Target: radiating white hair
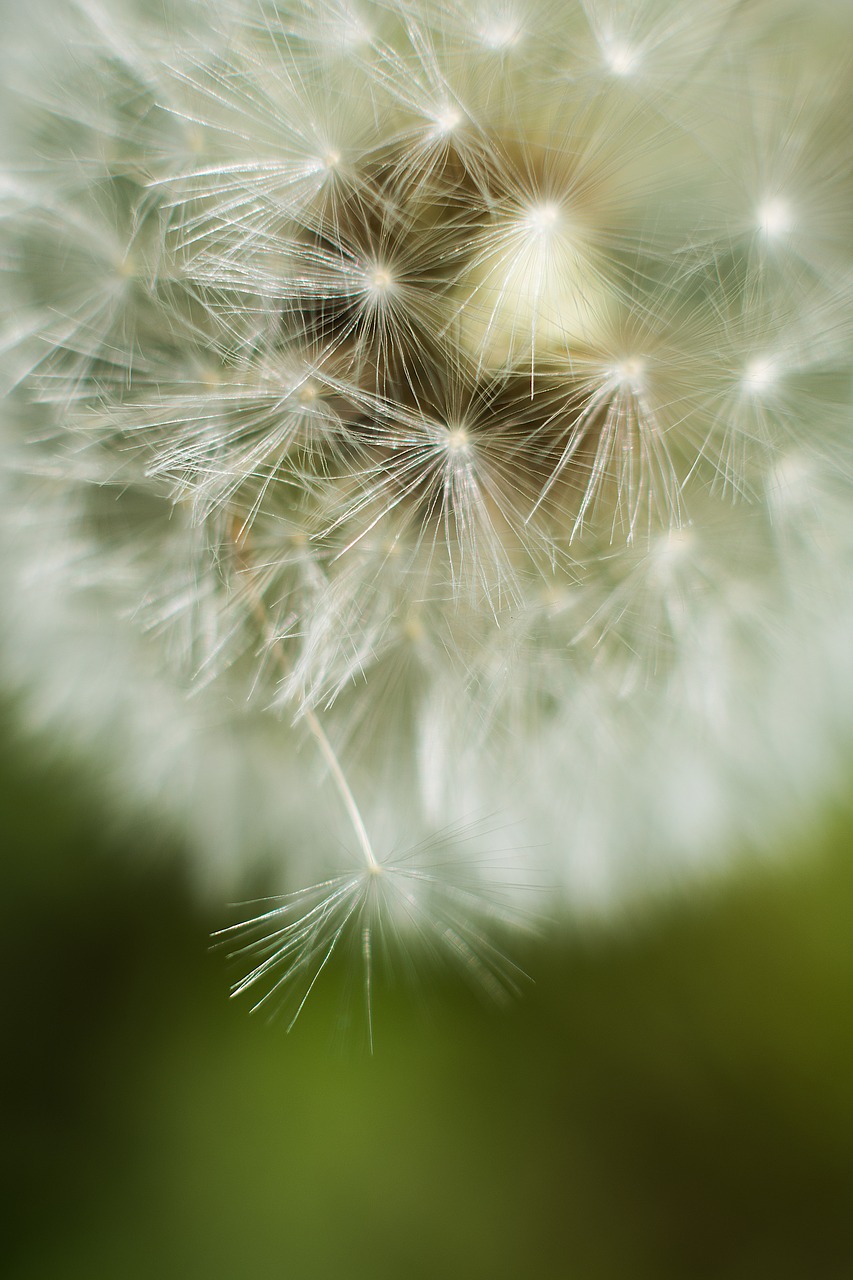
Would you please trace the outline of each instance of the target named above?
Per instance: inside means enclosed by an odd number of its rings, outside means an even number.
[[[511,985],[512,971],[495,960],[484,919],[517,924],[526,863],[545,868],[555,902],[574,910],[606,909],[746,844],[769,847],[793,815],[805,816],[839,769],[850,709],[853,176],[849,162],[850,81],[834,6],[724,0],[519,0],[463,6],[436,0],[235,0],[170,7],[81,1],[44,10],[7,68],[7,159],[0,195],[3,270],[4,490],[4,679],[25,688],[30,721],[80,744],[112,774],[111,789],[181,821],[203,883],[222,893],[260,859],[274,861],[283,890],[320,886],[261,915],[266,949],[252,976],[271,987],[298,971],[305,994],[341,939],[355,931],[366,964],[380,938],[412,932],[439,944],[488,985]],[[360,870],[335,878],[338,843],[354,846]]]

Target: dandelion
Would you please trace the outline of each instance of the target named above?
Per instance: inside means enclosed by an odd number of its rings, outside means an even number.
[[[672,876],[708,868],[746,837],[766,845],[825,785],[851,695],[844,641],[849,622],[853,193],[847,160],[849,93],[830,8],[792,9],[784,23],[770,4],[523,0],[464,9],[438,0],[222,0],[159,11],[82,0],[60,11],[49,2],[9,62],[7,153],[0,203],[0,258],[6,279],[0,359],[6,397],[4,579],[22,602],[3,639],[7,678],[26,682],[34,720],[108,745],[115,786],[183,822],[208,892],[223,893],[259,861],[273,867],[285,895],[223,933],[247,964],[235,988],[298,1010],[341,950],[357,955],[370,1005],[376,966],[421,945],[493,993],[512,989],[519,975],[496,939],[523,926],[530,861],[548,865],[552,911],[610,909]],[[495,866],[493,830],[469,824],[486,813],[519,835],[513,873]]]

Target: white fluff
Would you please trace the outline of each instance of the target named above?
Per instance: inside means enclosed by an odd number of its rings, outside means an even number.
[[[479,918],[517,921],[522,883],[544,864],[555,902],[573,911],[606,908],[714,863],[747,841],[765,848],[833,782],[849,712],[851,386],[853,203],[848,134],[851,104],[830,9],[666,0],[496,4],[243,0],[159,11],[81,1],[60,13],[45,5],[52,40],[34,24],[7,94],[9,152],[0,200],[6,305],[0,359],[6,397],[3,579],[15,602],[2,632],[5,681],[25,686],[32,722],[113,761],[113,790],[180,820],[194,850],[200,881],[220,892],[258,859],[275,860],[283,889],[322,882],[303,903],[289,898],[254,977],[272,984],[298,970],[304,995],[341,939],[356,932],[368,968],[377,937],[420,932],[489,985],[511,984]],[[514,876],[490,859],[476,893],[431,864],[471,861],[455,824],[498,814],[505,833],[480,837],[480,853],[513,844]],[[340,842],[353,847],[362,869],[327,882]],[[428,869],[412,872],[398,850],[426,842]],[[796,75],[785,50],[796,37]]]

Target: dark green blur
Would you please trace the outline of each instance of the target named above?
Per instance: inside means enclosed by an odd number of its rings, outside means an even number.
[[[532,1278],[536,1280],[850,1280],[853,1269],[853,812],[835,812],[794,861],[634,918],[617,931],[598,927],[557,947],[528,946],[523,960],[536,981],[518,1004],[495,1011],[445,975],[420,994],[401,988],[379,993],[374,1057],[364,1050],[357,997],[345,998],[346,974],[331,974],[291,1035],[226,999],[230,973],[223,955],[209,950],[208,932],[226,918],[198,910],[165,839],[105,829],[105,818],[72,767],[43,759],[3,734],[0,817],[6,850],[2,869],[4,1230],[0,1238],[0,1275],[6,1280],[168,1280],[292,1277],[296,1280],[407,1280]]]

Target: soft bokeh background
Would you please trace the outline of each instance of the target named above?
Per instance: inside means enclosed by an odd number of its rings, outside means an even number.
[[[576,1277],[580,1280],[848,1280],[853,1271],[853,809],[831,811],[802,848],[769,870],[751,864],[725,883],[661,904],[614,927],[596,926],[554,945],[531,945],[523,958],[535,981],[522,999],[503,1011],[484,1006],[447,977],[423,989],[380,992],[375,1056],[366,1053],[344,973],[330,976],[291,1035],[227,999],[229,968],[207,937],[224,916],[195,906],[168,839],[112,826],[77,766],[17,738],[6,709],[0,774],[5,855],[2,872],[4,1176],[0,1273],[8,1280],[129,1280],[179,1277],[424,1278]]]

